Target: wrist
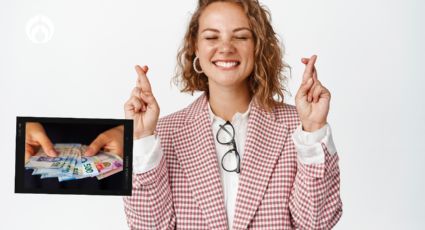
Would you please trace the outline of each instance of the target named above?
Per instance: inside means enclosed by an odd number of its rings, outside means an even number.
[[[302,123],[302,130],[306,132],[313,132],[321,128],[325,125],[326,125],[327,122],[323,122],[325,123]]]
[[[143,132],[141,133],[134,133],[133,139],[136,140],[149,136],[156,134],[153,132]]]

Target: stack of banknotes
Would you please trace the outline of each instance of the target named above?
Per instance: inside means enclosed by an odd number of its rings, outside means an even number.
[[[100,151],[99,153],[91,157],[83,156],[87,147],[86,145],[76,144],[64,144],[60,143],[53,146],[57,151],[59,153],[57,157],[50,157],[40,148],[36,155],[32,156],[25,166],[28,169],[33,169],[32,175],[41,175],[41,179],[58,177],[59,182],[80,179],[96,176],[98,180],[108,177],[123,170],[123,162],[121,158],[115,154]]]

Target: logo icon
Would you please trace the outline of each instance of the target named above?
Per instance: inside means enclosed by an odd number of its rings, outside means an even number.
[[[29,19],[26,25],[26,34],[30,41],[37,44],[41,44],[49,42],[52,38],[54,33],[54,26],[52,22],[47,16],[39,14]]]

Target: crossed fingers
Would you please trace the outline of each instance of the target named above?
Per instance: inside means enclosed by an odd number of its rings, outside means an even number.
[[[317,71],[315,67],[315,63],[317,59],[317,55],[314,55],[310,58],[302,58],[302,63],[306,65],[305,72],[304,70],[302,85],[307,85],[311,86],[306,88],[302,91],[303,96],[307,96],[307,101],[317,103],[319,100],[321,95],[324,94],[328,93],[328,91],[321,83],[318,79],[317,75]]]
[[[137,81],[136,82],[136,86],[132,91],[130,100],[132,105],[135,107],[135,111],[140,111],[145,112],[147,108],[146,109],[147,105],[146,97],[150,96],[152,95],[152,91],[150,83],[146,75],[148,68],[147,66],[139,67],[141,66],[137,65],[136,64],[135,69],[138,75]]]

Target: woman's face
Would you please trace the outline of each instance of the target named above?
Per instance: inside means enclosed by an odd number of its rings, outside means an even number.
[[[253,36],[250,28],[248,19],[241,6],[234,3],[224,2],[216,2],[209,5],[202,13],[199,19],[199,27],[197,41],[197,47],[196,54],[199,58],[200,65],[209,80],[209,87],[238,87],[242,87],[246,86],[245,81],[253,70],[254,62],[254,45]]]

